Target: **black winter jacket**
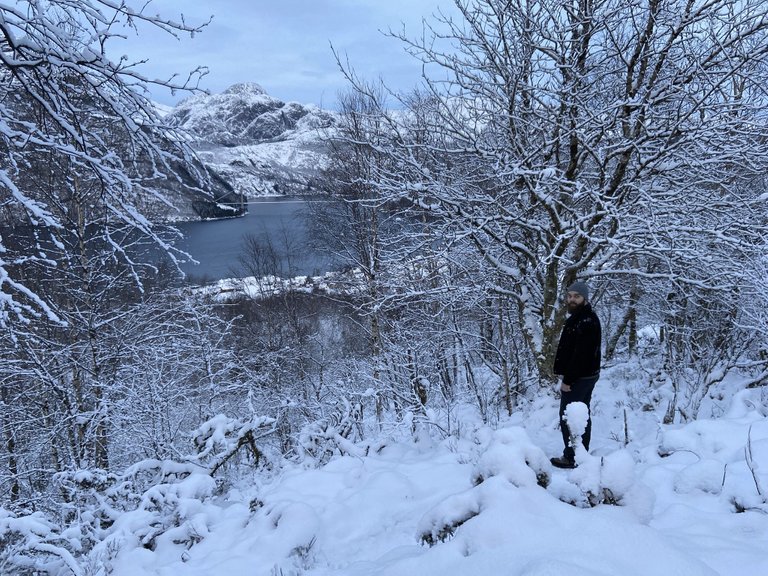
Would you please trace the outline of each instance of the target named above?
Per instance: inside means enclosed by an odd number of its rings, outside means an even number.
[[[599,319],[590,304],[586,303],[567,318],[558,344],[554,364],[554,373],[563,376],[563,382],[569,384],[579,378],[598,375],[600,370],[601,352],[601,325]]]

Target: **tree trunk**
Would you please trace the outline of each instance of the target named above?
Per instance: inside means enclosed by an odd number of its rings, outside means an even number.
[[[8,456],[8,470],[11,478],[10,495],[10,501],[13,502],[17,501],[20,495],[20,487],[18,475],[18,463],[16,455],[16,448],[13,430],[11,423],[4,418],[2,423],[6,433],[6,449]],[[10,405],[8,390],[5,385],[0,388],[0,401],[6,406]]]

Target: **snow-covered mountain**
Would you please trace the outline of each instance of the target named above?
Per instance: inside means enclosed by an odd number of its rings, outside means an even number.
[[[232,186],[234,192],[250,197],[273,195],[310,194],[316,190],[319,170],[328,164],[328,154],[325,140],[335,127],[335,115],[312,105],[302,105],[295,102],[284,102],[269,95],[256,83],[240,83],[232,86],[220,94],[192,96],[179,104],[165,116],[169,123],[184,132],[206,167]]]

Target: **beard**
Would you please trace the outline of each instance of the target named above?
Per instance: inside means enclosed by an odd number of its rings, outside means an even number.
[[[567,309],[569,314],[573,314],[575,312],[581,307],[584,305],[582,304],[578,304],[574,302],[570,302],[568,303],[567,304]]]

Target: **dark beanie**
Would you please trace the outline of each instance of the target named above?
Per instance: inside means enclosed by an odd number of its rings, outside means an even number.
[[[581,295],[585,300],[589,300],[589,289],[588,285],[584,282],[580,281],[577,281],[567,288],[567,292],[575,292]]]

